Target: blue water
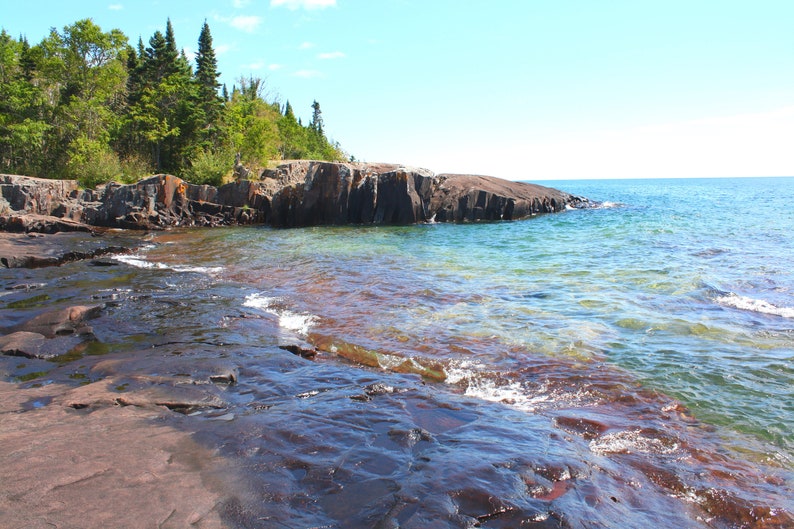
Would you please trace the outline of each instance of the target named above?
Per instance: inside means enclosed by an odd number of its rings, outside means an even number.
[[[248,276],[261,267],[275,270],[261,291],[299,312],[318,316],[320,329],[360,345],[408,356],[442,360],[448,371],[459,365],[497,373],[522,368],[524,355],[599,361],[627,371],[643,385],[681,400],[702,421],[721,426],[740,448],[753,439],[772,445],[766,455],[790,463],[794,452],[794,385],[794,209],[794,179],[787,178],[572,181],[553,182],[554,187],[601,202],[601,208],[570,211],[519,222],[458,225],[442,224],[407,227],[321,228],[286,231],[265,230],[232,232],[234,259],[225,253],[210,264],[235,268]]]
[[[682,399],[700,418],[773,441],[791,457],[794,450],[794,273],[794,178],[758,178],[750,179],[642,180],[555,183],[565,190],[618,204],[615,208],[574,213],[559,221],[577,223],[577,228],[564,231],[571,244],[583,252],[565,250],[565,254],[581,256],[564,266],[573,274],[588,270],[577,282],[583,291],[598,291],[594,307],[584,313],[587,320],[601,322],[615,335],[603,347],[610,361],[635,373],[644,383]],[[571,304],[588,305],[583,292]]]

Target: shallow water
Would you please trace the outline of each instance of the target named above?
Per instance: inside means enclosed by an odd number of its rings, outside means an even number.
[[[124,355],[149,359],[180,357],[196,363],[222,356],[240,365],[240,383],[228,390],[229,408],[222,429],[208,416],[196,435],[238,462],[246,478],[225,516],[237,526],[366,527],[594,527],[598,526],[783,527],[792,522],[794,335],[794,179],[724,179],[716,180],[588,181],[556,182],[555,187],[602,202],[601,207],[506,223],[282,230],[245,228],[155,233],[138,255],[117,257],[118,266],[98,268],[80,262],[53,269],[8,272],[4,287],[25,282],[46,285],[47,300],[38,289],[5,291],[3,316],[6,328],[49,305],[107,302],[103,316],[92,323],[100,341],[50,373],[91,374],[91,355]],[[277,347],[288,343],[319,350],[314,359],[303,359]],[[18,377],[52,368],[31,362],[8,373]]]

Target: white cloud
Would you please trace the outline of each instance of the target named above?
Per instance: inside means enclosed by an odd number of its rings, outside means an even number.
[[[270,5],[273,7],[285,7],[291,10],[303,9],[310,10],[324,9],[324,8],[336,6],[336,0],[271,0]]]
[[[270,71],[274,71],[283,68],[283,65],[273,63],[268,65],[264,60],[260,60],[249,64],[245,66],[246,68],[254,71],[259,70],[266,69]]]
[[[233,0],[233,7],[238,8],[243,8],[250,4],[252,0]]]
[[[251,15],[245,16],[241,15],[232,18],[229,22],[232,27],[248,33],[253,33],[262,22],[262,18],[255,15]]]
[[[222,55],[229,52],[230,51],[234,48],[234,46],[230,44],[220,44],[214,47],[215,54],[217,55]]]
[[[305,50],[310,49],[314,47],[314,44],[311,42],[306,41],[306,42],[301,43],[298,48],[300,50]]]
[[[319,78],[323,76],[323,74],[316,70],[298,70],[292,74],[292,76],[306,79],[310,79]]]
[[[346,54],[340,51],[331,52],[323,53],[318,54],[317,58],[323,60],[327,60],[345,58]]]
[[[109,11],[110,10],[118,11],[123,10],[123,5],[118,3],[114,4],[110,4],[108,7]]]

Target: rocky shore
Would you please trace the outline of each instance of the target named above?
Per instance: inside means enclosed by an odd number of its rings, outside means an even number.
[[[224,361],[217,349],[192,342],[188,355],[181,353],[191,340],[172,330],[161,338],[147,338],[139,350],[114,354],[102,348],[109,335],[124,343],[129,340],[107,314],[119,308],[114,296],[89,296],[82,289],[73,293],[79,301],[71,301],[50,287],[73,273],[96,277],[91,271],[119,265],[104,255],[129,253],[147,242],[147,231],[181,227],[263,224],[278,227],[355,224],[401,224],[518,219],[584,205],[587,201],[549,188],[472,175],[436,175],[426,170],[392,165],[294,161],[265,172],[260,180],[239,180],[219,188],[190,184],[172,175],[156,175],[131,185],[108,184],[93,190],[80,190],[75,182],[0,174],[0,265],[8,270],[2,281],[8,309],[0,325],[0,411],[1,474],[0,525],[19,527],[125,527],[232,527],[247,493],[237,491],[241,478],[232,461],[219,456],[212,443],[196,443],[196,424],[206,435],[222,437],[231,405],[226,389],[238,383],[241,360]],[[301,342],[270,349],[270,356],[302,354]]]
[[[84,193],[67,183],[48,181],[3,187],[6,215],[21,233],[0,233],[0,447],[0,527],[62,528],[147,527],[177,528],[310,527],[493,527],[571,528],[637,526],[784,528],[792,525],[786,480],[746,462],[727,459],[681,403],[639,387],[630,376],[578,358],[529,357],[520,371],[486,375],[533,385],[550,395],[578,395],[533,413],[465,394],[469,382],[450,380],[460,364],[433,357],[447,338],[407,342],[409,330],[379,329],[401,345],[380,349],[358,331],[347,336],[333,314],[281,304],[279,287],[297,281],[295,288],[325,307],[332,303],[360,308],[367,319],[382,321],[376,307],[396,295],[394,285],[413,293],[415,274],[408,271],[409,283],[381,283],[344,264],[312,277],[277,258],[274,240],[285,235],[287,251],[324,240],[301,237],[326,230],[162,230],[167,227],[264,222],[277,226],[349,223],[365,217],[368,224],[489,218],[520,218],[528,212],[587,203],[564,194],[482,177],[439,177],[381,167],[355,185],[347,164],[300,164],[278,170],[260,182],[241,182],[219,189],[191,186],[169,176],[154,177],[147,182]],[[481,292],[462,297],[424,288],[419,280],[416,293],[425,307],[453,309],[463,303],[479,303]],[[368,232],[475,232],[492,226],[362,230]],[[334,291],[330,278],[351,275],[366,292]],[[473,336],[448,347],[493,348],[493,336]],[[301,335],[293,319],[323,313],[316,329]],[[700,472],[678,471],[684,453]],[[119,201],[82,200],[93,193],[117,197]],[[264,256],[261,261],[233,250],[239,246]],[[376,274],[395,273],[395,267],[373,267]],[[497,342],[509,354],[528,354]],[[269,304],[249,303],[272,293]],[[407,349],[428,351],[428,357],[408,354]],[[115,222],[88,224],[85,219],[111,219]],[[394,303],[395,310],[410,310],[410,303]],[[229,265],[225,272],[213,271],[220,262]]]
[[[508,181],[488,176],[439,174],[426,170],[389,164],[341,163],[303,161],[293,161],[264,172],[260,180],[241,180],[218,187],[190,184],[172,175],[156,175],[130,185],[110,183],[93,190],[80,190],[75,181],[59,181],[12,175],[0,175],[0,230],[11,232],[34,232],[95,231],[101,228],[115,228],[145,230],[173,227],[266,224],[278,227],[357,224],[408,224],[437,221],[448,222],[514,220],[586,205],[586,199],[541,186]]]

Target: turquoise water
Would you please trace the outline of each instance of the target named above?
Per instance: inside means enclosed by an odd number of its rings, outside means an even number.
[[[537,355],[605,363],[627,371],[644,385],[681,400],[701,421],[720,426],[741,446],[754,439],[769,444],[768,457],[790,461],[794,453],[794,399],[792,395],[794,344],[794,182],[791,178],[576,181],[552,183],[557,188],[603,202],[599,209],[577,210],[520,222],[459,225],[440,224],[409,227],[320,228],[288,231],[240,230],[214,235],[232,244],[208,264],[224,266],[250,284],[263,284],[258,295],[279,300],[282,309],[317,317],[314,328],[360,345],[410,357],[441,361],[448,371],[460,366],[488,372],[505,372],[523,367]]]

